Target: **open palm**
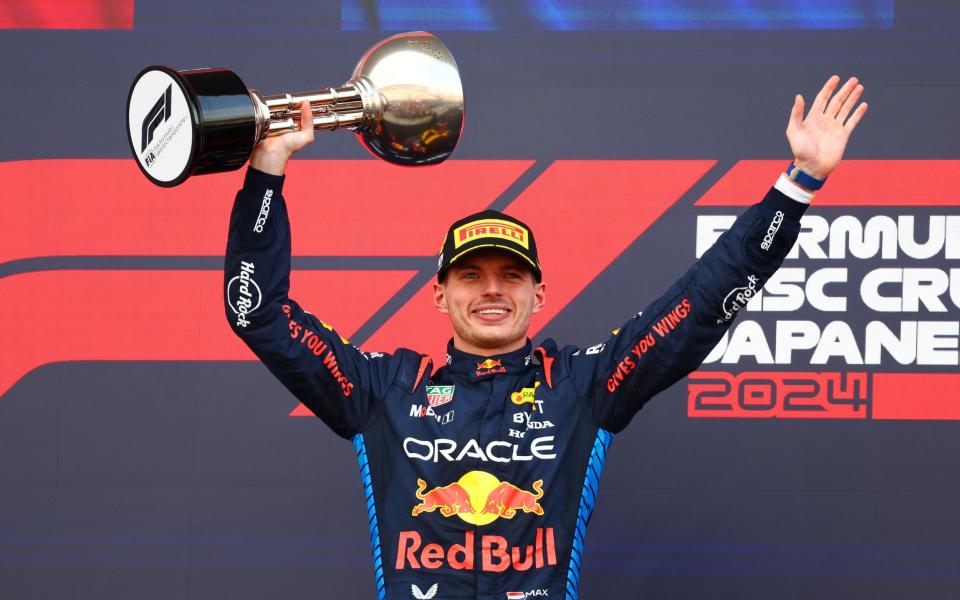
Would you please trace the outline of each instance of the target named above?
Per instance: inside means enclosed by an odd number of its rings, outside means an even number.
[[[865,90],[853,76],[834,94],[840,79],[836,74],[829,78],[814,100],[808,115],[804,118],[804,101],[801,95],[796,96],[786,131],[787,138],[797,166],[803,171],[817,179],[824,180],[837,165],[842,158],[850,135],[868,109],[867,103],[856,104]]]

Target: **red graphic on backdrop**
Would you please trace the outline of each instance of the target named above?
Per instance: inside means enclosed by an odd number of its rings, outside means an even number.
[[[689,375],[687,412],[690,417],[891,419],[908,420],[960,420],[960,375],[947,373],[819,372],[748,372],[738,373],[703,371]],[[845,160],[831,177],[829,185],[816,194],[815,205],[827,207],[955,207],[960,206],[960,188],[955,184],[960,171],[960,160]],[[787,161],[777,160],[741,160],[696,202],[697,206],[745,206],[753,203],[757,181],[773,180],[787,166]],[[950,352],[949,335],[944,330],[938,351]],[[915,284],[909,293],[916,293],[919,286]]]
[[[960,189],[955,182],[960,169],[960,160],[861,160],[849,159],[843,161],[830,178],[829,184],[816,193],[816,206],[960,206]],[[755,202],[758,182],[774,181],[789,164],[788,160],[741,160],[696,202],[697,206],[749,206]]]
[[[5,0],[0,6],[0,29],[132,29],[134,24],[134,0],[66,0],[58,2],[47,0]]]
[[[0,278],[0,297],[14,299],[0,317],[7,348],[19,348],[17,355],[0,363],[0,396],[30,370],[51,362],[83,360],[250,360],[254,357],[230,331],[223,314],[220,271],[117,271],[26,272]],[[226,222],[241,175],[198,178],[172,190],[150,186],[129,160],[40,160],[0,164],[0,179],[10,198],[32,197],[9,214],[8,235],[0,237],[0,263],[35,257],[72,255],[221,256],[226,240]],[[304,256],[434,256],[449,223],[490,203],[532,165],[532,161],[451,161],[424,171],[401,169],[375,161],[294,161],[283,193],[290,202],[294,254]],[[536,224],[541,257],[564,274],[552,289],[551,304],[532,325],[531,336],[544,326],[712,166],[712,161],[561,161],[553,164],[506,211]],[[411,271],[294,271],[290,294],[349,336],[412,278]],[[368,349],[391,349],[403,345],[443,355],[449,325],[424,296],[432,289],[429,283],[364,344]],[[659,181],[638,198],[634,181]],[[319,199],[313,181],[324,179],[323,197]],[[322,176],[333,168],[341,175],[335,181]],[[111,181],[110,194],[103,194],[102,181]],[[49,343],[54,338],[75,340],[70,344]],[[40,325],[30,322],[35,314],[45,315]],[[301,404],[294,414],[310,414]]]
[[[63,256],[222,256],[225,250],[228,220],[237,190],[242,184],[242,173],[193,178],[173,189],[150,185],[132,160],[56,159],[0,163],[0,179],[6,199],[30,198],[30,202],[17,202],[17,209],[5,211],[3,233],[0,237],[0,263],[32,257]],[[289,201],[293,253],[300,256],[435,256],[448,225],[474,207],[485,207],[534,163],[530,161],[451,161],[423,170],[401,168],[374,160],[292,161],[282,193]]]
[[[231,330],[224,315],[222,273],[217,271],[110,271],[71,270],[35,272],[0,278],[0,298],[4,298],[4,310],[0,311],[0,329],[3,333],[3,359],[0,363],[0,396],[31,370],[52,362],[125,360],[178,361],[251,360],[255,357]],[[291,284],[304,304],[340,323],[344,331],[354,331],[414,275],[411,271],[294,271]]]
[[[555,162],[511,203],[506,212],[529,224],[534,231],[545,279],[549,281],[549,299],[543,310],[533,317],[528,334],[532,339],[625,250],[666,212],[713,165],[715,161],[582,161],[564,160]],[[442,357],[449,334],[449,319],[437,313],[432,302],[432,285],[428,284],[395,313],[363,346],[370,348],[393,348],[410,344],[411,336],[436,357]],[[644,181],[643,191],[637,189],[637,181]]]
[[[867,419],[872,408],[868,373],[810,372],[746,372],[738,374],[723,372],[696,372],[689,375],[688,396],[688,416],[722,418],[793,418],[816,419]]]
[[[738,373],[702,371],[689,375],[687,415],[691,417],[714,418],[870,419],[879,420],[960,420],[960,375],[940,373],[793,372],[748,372]]]
[[[83,360],[253,360],[252,356],[223,321],[220,271],[164,271],[98,270],[31,271],[29,258],[65,256],[218,256],[225,246],[226,220],[240,176],[199,177],[172,191],[148,185],[130,160],[28,160],[0,164],[0,178],[9,198],[32,197],[8,213],[5,234],[0,237],[0,265],[15,265],[13,273],[0,278],[0,297],[7,299],[0,320],[4,333],[5,358],[0,364],[0,397],[29,371],[50,362]],[[423,174],[371,161],[295,161],[284,194],[301,200],[290,204],[295,254],[302,256],[433,256],[448,222],[486,206],[534,163],[530,161],[450,161]],[[505,209],[536,227],[545,273],[563,273],[551,280],[551,301],[530,326],[534,337],[713,165],[713,161],[569,161],[556,161]],[[825,206],[960,206],[960,191],[952,184],[960,170],[960,161],[852,161],[846,161],[816,202]],[[350,336],[415,275],[410,271],[337,271],[294,272],[293,295]],[[960,419],[960,376],[941,373],[864,373],[843,377],[865,377],[869,395],[847,405],[825,396],[816,401],[831,416],[867,403],[874,419]],[[432,307],[429,282],[363,344],[369,349],[388,350],[404,344],[442,356],[449,325]],[[783,161],[741,161],[698,201],[699,206],[738,206],[755,201],[756,191],[781,171]],[[783,373],[763,373],[781,384],[768,410],[783,416],[798,406]],[[320,199],[312,183],[334,168],[344,176],[327,182]],[[917,175],[908,184],[886,175],[906,170]],[[690,396],[704,399],[702,382],[691,384]],[[808,377],[808,384],[836,374],[821,373]],[[730,412],[751,409],[729,401]],[[725,373],[727,381],[743,382],[741,376]],[[111,181],[110,194],[102,190],[101,181]],[[636,192],[635,181],[645,181],[643,193]],[[292,414],[310,414],[302,405]]]

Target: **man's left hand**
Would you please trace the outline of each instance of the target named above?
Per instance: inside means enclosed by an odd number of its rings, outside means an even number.
[[[856,105],[863,92],[864,88],[855,77],[851,78],[834,94],[841,78],[835,75],[828,80],[815,99],[809,113],[804,120],[804,101],[801,95],[796,96],[786,133],[797,167],[815,179],[825,180],[841,160],[850,135],[868,109],[866,102]]]

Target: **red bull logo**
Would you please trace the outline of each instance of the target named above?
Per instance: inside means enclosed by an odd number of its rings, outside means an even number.
[[[421,502],[412,509],[412,516],[417,516],[423,512],[432,512],[438,509],[444,517],[449,517],[459,513],[474,513],[468,492],[458,483],[453,483],[446,486],[438,487],[424,493],[427,483],[423,480],[418,478],[418,488],[415,495]]]
[[[503,365],[501,360],[488,358],[488,359],[476,363],[476,374],[478,377],[498,373],[506,373],[506,369]]]
[[[480,570],[487,572],[503,572],[509,569],[524,571],[557,565],[556,545],[553,528],[537,528],[533,543],[522,546],[514,546],[504,537],[497,535],[482,535],[480,542]],[[395,566],[397,570],[410,569],[450,569],[471,571],[475,569],[475,531],[465,531],[463,544],[452,544],[448,547],[435,543],[424,544],[421,534],[416,531],[402,531],[399,535]]]
[[[495,514],[500,517],[511,519],[516,515],[517,510],[542,516],[544,512],[538,501],[543,495],[542,486],[544,481],[541,479],[534,482],[532,486],[534,492],[523,490],[509,483],[502,483],[489,493],[483,512],[485,514]]]
[[[412,509],[412,516],[418,516],[425,512],[439,511],[442,516],[449,517],[456,516],[468,523],[475,525],[486,525],[499,518],[513,519],[520,512],[542,516],[545,512],[539,501],[543,496],[543,480],[539,479],[532,483],[532,491],[523,489],[508,482],[501,481],[491,474],[484,471],[471,471],[462,476],[458,481],[447,485],[426,490],[427,485],[424,480],[418,478],[418,488],[414,494],[419,501]]]

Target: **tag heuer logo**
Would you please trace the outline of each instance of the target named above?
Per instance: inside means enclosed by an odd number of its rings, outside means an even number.
[[[432,409],[452,401],[455,388],[453,385],[447,385],[445,386],[427,386],[426,389],[428,402]]]

